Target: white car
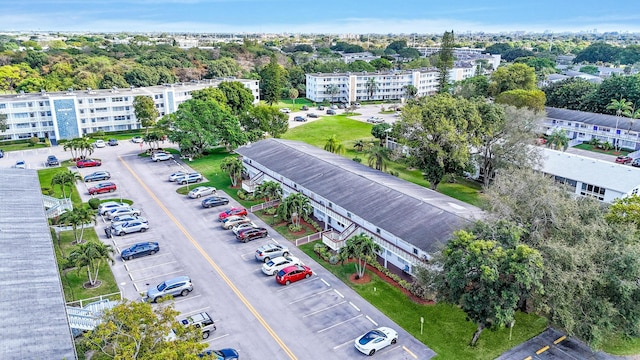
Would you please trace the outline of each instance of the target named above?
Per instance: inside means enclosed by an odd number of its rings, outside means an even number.
[[[112,227],[115,226],[119,225],[126,222],[137,220],[139,220],[145,223],[148,223],[147,219],[143,217],[139,216],[129,215],[120,215],[116,216],[111,219],[111,223]]]
[[[396,344],[398,337],[398,333],[393,329],[386,327],[381,327],[370,331],[359,337],[354,342],[355,348],[364,354],[371,356],[376,352],[390,345]]]
[[[200,186],[191,190],[187,195],[191,198],[199,198],[202,196],[210,195],[216,193],[216,188],[212,187],[204,186]]]
[[[99,205],[98,212],[100,215],[106,215],[106,213],[114,209],[115,208],[126,207],[130,207],[129,204],[125,203],[121,203],[113,201],[109,201],[102,203]]]
[[[299,258],[291,256],[285,257],[281,256],[270,260],[263,264],[262,269],[263,273],[270,276],[275,275],[279,271],[289,266],[296,265],[304,265]]]
[[[170,182],[174,182],[179,178],[185,176],[187,173],[180,171],[170,174],[168,179]]]
[[[129,207],[119,207],[107,212],[105,215],[109,220],[113,219],[118,216],[127,215],[131,215],[138,216],[141,214],[141,210]]]
[[[26,162],[24,160],[20,160],[15,163],[14,168],[25,169],[26,169]]]
[[[95,147],[98,148],[102,148],[106,147],[106,144],[104,140],[96,140],[94,144]]]
[[[243,216],[230,216],[223,222],[222,227],[227,230],[232,228],[237,225],[244,223],[248,223],[252,221],[248,218]]]
[[[159,161],[163,161],[167,160],[174,159],[174,158],[173,154],[161,152],[157,153],[155,153],[151,156],[151,160],[152,160],[156,162]]]
[[[130,140],[134,143],[143,143],[143,138],[140,136],[135,136]]]
[[[289,113],[292,111],[288,108],[282,108],[278,110],[281,112],[284,113]]]
[[[258,227],[255,223],[251,222],[247,222],[249,223],[244,223],[237,225],[232,228],[234,235],[238,235],[239,232],[245,229],[252,228],[256,228]]]

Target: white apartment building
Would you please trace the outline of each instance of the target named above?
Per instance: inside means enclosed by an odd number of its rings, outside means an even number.
[[[98,90],[89,89],[80,91],[70,89],[66,92],[55,92],[25,93],[0,96],[0,114],[7,114],[7,127],[6,132],[0,133],[0,140],[12,140],[27,139],[32,137],[47,138],[54,144],[61,139],[70,139],[101,130],[106,132],[139,129],[140,125],[135,116],[133,105],[135,96],[143,95],[152,97],[161,116],[175,112],[181,103],[191,98],[191,92],[210,87],[217,87],[222,81],[237,81],[243,83],[246,88],[250,89],[254,97],[254,103],[259,102],[259,80],[216,79],[141,88]]]
[[[418,89],[417,96],[433,95],[437,90],[437,78],[438,74],[435,69],[420,69],[416,70],[392,71],[369,73],[365,72],[351,73],[326,73],[306,74],[306,93],[309,100],[316,102],[326,101],[348,103],[373,100],[401,100],[406,96],[405,86],[412,85]],[[459,81],[475,75],[475,68],[469,65],[465,67],[453,68],[449,73],[449,81]],[[369,93],[367,83],[372,78],[376,85],[371,97]],[[339,91],[337,94],[331,94],[327,91],[330,85],[336,85]]]

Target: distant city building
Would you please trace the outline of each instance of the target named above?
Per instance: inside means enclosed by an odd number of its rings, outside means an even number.
[[[379,56],[373,55],[373,54],[369,52],[349,53],[339,52],[342,57],[342,60],[346,63],[351,63],[357,60],[359,60],[369,62],[375,59],[377,59],[381,57]]]
[[[48,138],[55,144],[57,140],[74,138],[98,131],[118,131],[139,129],[140,125],[135,116],[133,104],[135,96],[144,95],[151,97],[161,116],[175,112],[181,103],[191,98],[190,92],[216,86],[225,81],[237,81],[243,83],[246,88],[250,89],[254,97],[254,103],[259,102],[259,81],[238,79],[217,79],[139,88],[103,90],[94,90],[90,89],[79,91],[27,93],[0,96],[0,114],[7,114],[7,127],[6,132],[0,133],[0,140],[12,140],[27,139],[33,137]]]
[[[316,102],[330,101],[348,103],[373,100],[400,100],[406,97],[406,85],[414,85],[417,90],[417,96],[433,95],[437,90],[437,78],[438,74],[435,69],[418,69],[416,70],[392,71],[369,73],[365,72],[349,73],[326,73],[306,74],[306,95],[309,100]],[[453,69],[449,72],[449,81],[460,81],[475,75],[475,67],[468,65],[467,66]],[[339,91],[335,94],[331,94],[327,91],[331,85],[336,85]],[[374,90],[370,97],[368,82],[372,79],[375,84]]]

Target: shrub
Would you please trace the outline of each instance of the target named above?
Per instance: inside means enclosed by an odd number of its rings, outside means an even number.
[[[98,209],[101,202],[102,201],[98,198],[93,198],[88,201],[89,206],[93,209],[96,210]]]
[[[237,195],[239,199],[244,200],[246,199],[246,191],[245,191],[241,189],[237,191]]]
[[[362,161],[362,159],[358,157],[354,157],[353,160],[354,161],[358,163],[361,163]]]
[[[331,255],[328,260],[330,264],[335,265],[340,261],[340,257],[337,255]]]
[[[34,146],[40,142],[40,139],[37,137],[31,137],[29,140],[29,146]]]
[[[273,215],[277,212],[277,208],[275,207],[270,207],[272,208],[268,208],[264,210],[265,214],[272,215]]]
[[[325,244],[321,243],[316,243],[313,249],[315,253],[319,254],[322,250],[323,249],[327,247]]]
[[[290,224],[288,227],[289,231],[294,232],[298,232],[302,230],[302,226],[300,225]]]
[[[51,143],[49,139],[50,138],[45,138],[44,142],[47,147],[51,147]]]

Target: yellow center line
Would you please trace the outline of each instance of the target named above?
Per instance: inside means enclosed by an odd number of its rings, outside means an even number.
[[[413,358],[417,359],[418,357],[405,346],[402,346],[403,350],[410,354]]]
[[[128,170],[173,222],[177,225],[180,230],[214,269],[218,274],[232,290],[241,301],[256,318],[272,337],[292,360],[297,359],[297,358],[264,319],[238,289],[222,270],[210,257],[199,244],[190,234],[178,220],[151,190],[133,170],[121,156],[118,156],[118,158]]]
[[[542,348],[537,351],[536,352],[537,356],[538,355],[546,351],[551,347],[548,346],[546,346]]]

